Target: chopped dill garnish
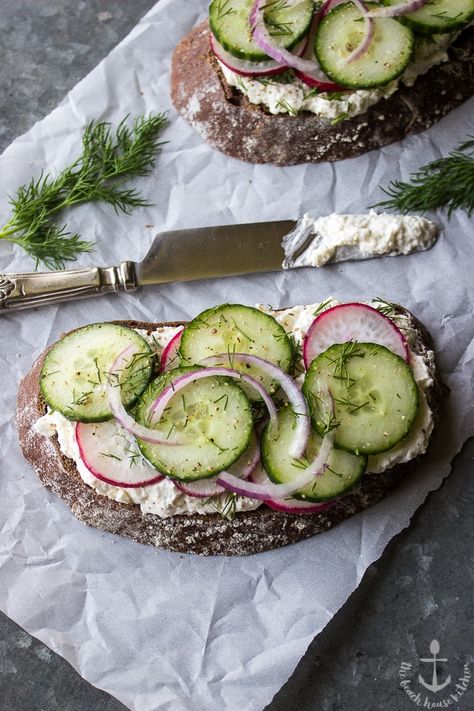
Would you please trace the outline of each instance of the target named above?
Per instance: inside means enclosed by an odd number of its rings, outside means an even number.
[[[211,504],[216,511],[218,513],[224,518],[230,521],[234,519],[236,514],[237,495],[233,492],[229,492],[226,496],[221,506],[218,505],[215,500],[215,496],[210,497],[203,502],[206,504]]]

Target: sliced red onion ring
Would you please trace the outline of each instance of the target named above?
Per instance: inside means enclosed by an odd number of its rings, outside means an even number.
[[[360,0],[351,0],[360,10],[364,18],[364,36],[358,47],[355,48],[347,58],[347,63],[349,64],[357,60],[367,52],[373,37],[374,29],[373,21],[369,15],[365,3]]]
[[[349,0],[326,0],[322,6],[319,12],[319,13],[321,17],[325,17],[330,11],[339,5],[344,3],[348,1]]]
[[[176,333],[163,350],[160,360],[160,372],[164,372],[171,369],[176,366],[177,354],[181,339],[182,333],[184,326],[180,331]]]
[[[233,353],[231,357],[233,363],[243,363],[256,367],[271,378],[272,380],[277,381],[282,390],[284,391],[293,410],[296,415],[296,425],[291,454],[297,459],[303,456],[307,445],[310,432],[310,421],[308,409],[305,399],[301,391],[291,376],[290,376],[277,366],[257,356],[243,353]],[[215,356],[211,356],[204,359],[200,364],[207,365],[216,365],[230,358],[228,354],[220,354]]]
[[[316,61],[306,59],[296,56],[276,43],[266,28],[263,15],[264,8],[267,0],[255,0],[250,13],[249,20],[254,41],[266,54],[277,62],[291,68],[299,71],[315,80],[326,84],[330,81]]]
[[[349,91],[348,89],[337,84],[331,81],[326,77],[326,81],[321,81],[304,72],[294,69],[295,76],[312,88],[316,88],[321,92],[334,92]],[[325,5],[338,4],[344,0],[328,0],[314,16],[312,27],[308,36],[307,46],[310,52],[313,53],[314,42],[317,29],[320,21],[325,13],[324,11]],[[308,59],[308,50],[305,50],[304,56]]]
[[[175,394],[187,385],[197,380],[208,377],[220,376],[229,377],[246,383],[255,389],[263,399],[267,407],[270,417],[271,423],[276,427],[277,419],[277,413],[275,405],[263,386],[258,381],[251,377],[231,368],[219,367],[210,367],[188,372],[178,376],[174,379],[160,392],[150,408],[150,412],[153,421],[157,421],[161,418],[168,403]]]
[[[149,443],[167,446],[176,446],[181,443],[168,439],[162,439],[157,432],[138,423],[130,416],[123,405],[121,397],[121,389],[119,385],[110,383],[111,379],[110,377],[107,382],[106,391],[110,408],[115,418],[123,428],[135,436]],[[120,371],[128,364],[134,352],[134,345],[130,343],[117,357],[113,363],[110,370],[110,375],[116,375],[118,381]]]
[[[283,499],[288,496],[311,483],[316,477],[324,472],[327,466],[327,461],[333,445],[333,433],[331,431],[323,437],[322,444],[318,453],[314,459],[293,482],[282,484],[245,482],[226,471],[218,475],[217,482],[225,488],[233,492],[247,497],[264,501],[268,499]]]
[[[408,348],[406,340],[403,334],[389,318],[367,304],[357,303],[340,304],[330,308],[318,315],[311,325],[304,340],[303,349],[303,358],[305,366],[308,369],[313,359],[332,345],[352,341],[375,343],[384,346],[408,362]]]
[[[373,23],[365,3],[361,0],[351,0],[360,10],[364,18],[365,28],[364,36],[361,42],[347,58],[347,63],[350,63],[361,57],[367,50],[373,37],[373,32],[374,30]],[[322,17],[326,16],[330,11],[339,5],[347,2],[347,0],[327,0],[321,8],[320,13]]]
[[[239,75],[248,77],[263,76],[269,76],[276,75],[287,69],[286,65],[273,60],[260,62],[238,59],[226,51],[217,41],[211,33],[210,38],[211,49],[220,62],[229,69]]]
[[[398,5],[383,7],[367,11],[367,16],[370,18],[395,17],[415,12],[423,7],[427,4],[428,0],[409,0]]]
[[[332,507],[334,500],[322,503],[304,501],[290,497],[283,499],[266,499],[265,504],[271,508],[282,512],[294,514],[303,514],[318,513]],[[251,481],[255,483],[267,483],[271,482],[262,466],[257,466],[250,476]]]
[[[217,478],[217,483],[235,493],[252,498],[265,501],[269,499],[281,500],[286,498],[299,489],[303,488],[312,482],[327,469],[329,456],[333,448],[334,438],[334,431],[330,430],[323,436],[321,446],[313,461],[291,482],[280,484],[275,484],[271,482],[260,483],[248,482],[243,482],[229,472],[223,472]],[[332,415],[334,412],[334,404],[331,392],[323,385],[320,391],[326,396]]]
[[[252,437],[252,441],[249,447],[234,464],[230,467],[228,471],[241,479],[248,479],[256,467],[260,459],[260,452],[257,439],[254,433]],[[182,482],[174,480],[175,486],[184,493],[190,496],[200,498],[207,498],[224,493],[225,489],[216,483],[217,477],[200,480],[193,482]]]

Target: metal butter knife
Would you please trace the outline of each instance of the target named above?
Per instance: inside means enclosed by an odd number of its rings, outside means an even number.
[[[141,262],[125,261],[115,267],[96,267],[40,273],[29,273],[0,275],[0,313],[15,309],[22,309],[113,292],[132,291],[142,286],[251,273],[280,270],[285,256],[281,239],[296,227],[293,221],[268,222],[189,229],[159,233],[155,238],[147,255]]]
[[[124,261],[117,267],[99,267],[42,273],[0,275],[0,312],[112,292],[129,291],[148,285],[271,271],[345,261],[362,260],[383,256],[394,256],[429,249],[435,242],[439,231],[437,225],[422,217],[381,215],[372,212],[367,215],[331,215],[326,217],[314,218],[307,214],[297,221],[279,221],[199,228],[164,232],[156,236],[145,259],[140,262]],[[371,240],[364,242],[371,221]]]

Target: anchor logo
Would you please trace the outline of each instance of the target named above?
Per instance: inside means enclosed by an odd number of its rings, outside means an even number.
[[[437,639],[433,639],[430,645],[430,651],[433,656],[429,658],[420,659],[421,662],[429,663],[433,665],[432,679],[431,683],[426,682],[420,673],[418,677],[419,682],[428,690],[434,693],[436,693],[443,689],[451,683],[451,675],[448,676],[444,682],[440,683],[438,681],[437,666],[437,662],[446,662],[449,660],[436,657],[440,651],[440,645]]]

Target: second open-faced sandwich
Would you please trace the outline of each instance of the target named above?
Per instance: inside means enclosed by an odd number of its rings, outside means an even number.
[[[333,0],[315,3],[311,0],[211,0],[208,19],[197,26],[178,44],[173,57],[171,84],[172,100],[177,110],[213,148],[240,159],[256,163],[290,164],[337,160],[355,156],[425,129],[474,94],[474,29],[471,24],[474,16],[474,0],[385,0],[381,3]]]

